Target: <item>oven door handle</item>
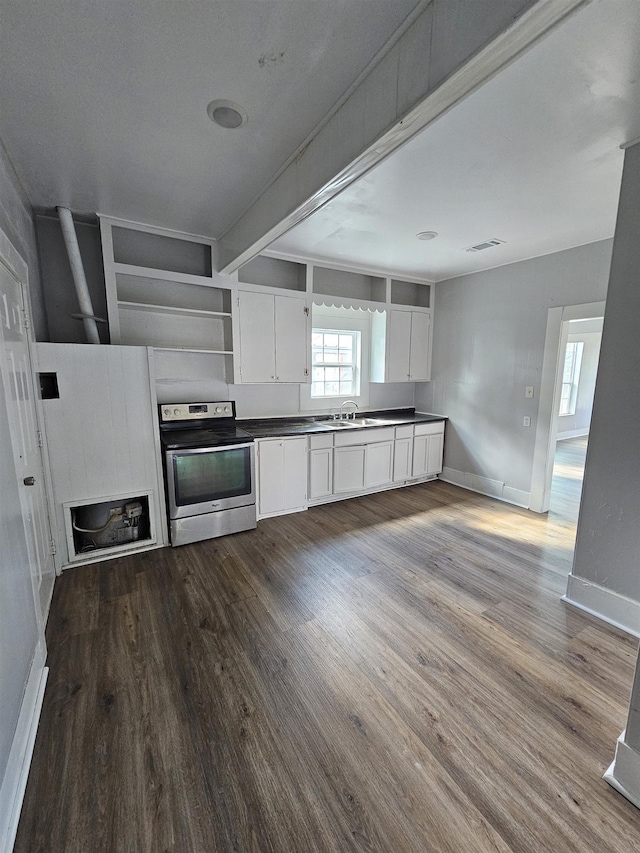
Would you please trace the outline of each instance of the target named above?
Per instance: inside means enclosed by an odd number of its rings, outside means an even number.
[[[188,455],[204,453],[217,452],[228,450],[234,450],[254,447],[254,442],[247,442],[240,444],[230,444],[204,447],[182,448],[171,448],[166,451],[167,455],[171,454],[172,456],[183,455]]]

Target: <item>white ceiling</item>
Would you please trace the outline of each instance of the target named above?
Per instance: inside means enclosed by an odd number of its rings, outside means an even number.
[[[334,259],[437,281],[610,237],[614,230],[623,155],[619,144],[640,138],[640,0],[595,0],[552,32],[544,40],[318,211],[272,244],[272,250],[323,260]],[[493,237],[505,241],[504,245],[476,253],[466,253],[465,248]],[[440,237],[429,242],[416,240],[416,233],[426,230],[438,231]]]
[[[189,0],[106,0],[0,0],[0,136],[34,206],[47,208],[62,204],[80,212],[99,212],[215,237],[222,235],[311,132],[421,0]],[[220,128],[207,119],[206,104],[218,98],[236,101],[249,113],[248,125],[234,132]]]
[[[198,0],[110,0],[104,4],[79,0],[0,0],[0,135],[34,206],[48,208],[62,203],[78,212],[99,212],[216,237],[223,234],[296,150],[410,13],[427,0]],[[438,280],[609,237],[613,232],[622,161],[621,143],[640,137],[640,0],[593,0],[540,43],[300,225],[274,243],[272,250]],[[238,101],[250,115],[248,125],[234,132],[218,128],[206,117],[206,104],[215,97]],[[504,245],[474,254],[464,248],[489,238],[505,240]],[[433,242],[418,241],[414,234],[425,229],[440,232]]]

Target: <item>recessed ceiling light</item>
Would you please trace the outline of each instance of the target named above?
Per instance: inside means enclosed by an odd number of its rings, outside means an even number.
[[[417,233],[416,237],[420,240],[427,241],[436,238],[438,235],[438,233],[434,231],[425,231]]]
[[[209,103],[207,107],[207,113],[209,117],[213,122],[226,129],[235,129],[240,127],[247,123],[248,118],[245,110],[237,104],[231,101],[218,99]]]

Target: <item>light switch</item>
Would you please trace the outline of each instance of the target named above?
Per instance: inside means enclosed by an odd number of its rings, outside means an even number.
[[[526,386],[525,389],[525,398],[529,399],[534,397],[534,386]]]
[[[524,416],[523,421],[523,426],[526,427],[530,427],[531,425],[531,417],[529,416]]]

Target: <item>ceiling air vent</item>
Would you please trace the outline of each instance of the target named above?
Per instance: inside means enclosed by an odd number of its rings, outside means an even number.
[[[505,241],[497,239],[492,239],[484,241],[467,248],[466,249],[467,252],[475,252],[482,251],[486,249],[500,245],[505,243]]]

